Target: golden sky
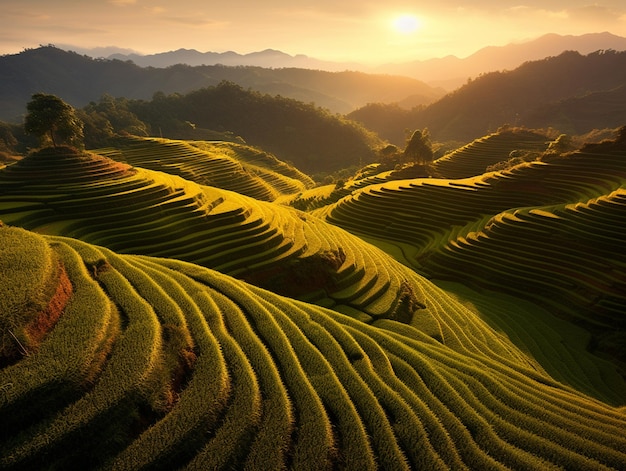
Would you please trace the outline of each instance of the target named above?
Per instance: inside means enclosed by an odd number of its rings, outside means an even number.
[[[0,0],[0,54],[16,53],[41,44],[53,44],[63,47],[90,48],[114,46],[143,53],[163,52],[183,48],[217,52],[234,51],[242,54],[269,49],[277,49],[292,55],[303,54],[322,60],[353,61],[373,65],[455,55],[465,57],[485,46],[499,46],[536,38],[547,33],[578,34],[607,31],[626,38],[626,0],[544,0],[478,0],[474,1],[364,0],[225,0],[218,2],[207,0],[170,0],[166,1],[128,0]]]

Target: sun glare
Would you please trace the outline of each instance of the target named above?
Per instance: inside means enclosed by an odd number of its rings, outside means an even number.
[[[408,14],[404,14],[395,18],[392,23],[394,30],[402,34],[410,34],[416,31],[420,28],[421,24],[419,18],[413,15]]]

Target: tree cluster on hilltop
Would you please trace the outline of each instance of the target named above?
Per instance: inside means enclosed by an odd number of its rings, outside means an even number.
[[[32,99],[27,106],[28,113],[25,120],[24,128],[27,133],[37,136],[43,144],[52,144],[55,148],[61,143],[78,144],[82,144],[83,137],[83,122],[76,116],[75,109],[56,96],[48,94],[38,93],[33,95]]]

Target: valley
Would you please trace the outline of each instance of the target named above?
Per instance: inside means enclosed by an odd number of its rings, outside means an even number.
[[[411,135],[425,147],[412,152],[385,138],[364,117],[360,123],[292,99],[272,97],[227,82],[183,94],[156,94],[152,100],[105,97],[77,110],[58,99],[67,121],[37,128],[42,109],[29,105],[29,135],[18,124],[4,124],[0,173],[0,443],[0,469],[441,469],[532,469],[621,470],[626,464],[626,131],[617,112],[596,128],[529,127],[503,120],[518,109],[503,91],[506,114],[485,112],[472,122],[465,107],[493,81],[520,84],[524,73],[555,63],[548,60],[513,73],[484,77],[414,113],[427,125]],[[624,54],[561,57],[554,60],[621,62]],[[586,92],[608,90],[614,81],[587,83]]]

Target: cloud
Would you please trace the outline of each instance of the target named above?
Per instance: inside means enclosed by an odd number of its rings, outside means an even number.
[[[597,4],[595,5],[590,5],[577,8],[569,9],[568,13],[571,19],[578,21],[591,22],[607,22],[611,23],[620,17],[620,13],[624,15],[625,11],[619,12],[612,9]]]
[[[163,8],[165,7],[157,6],[153,6],[151,7],[145,7],[145,10],[152,14],[157,15],[159,15],[167,12],[167,9]]]
[[[12,21],[24,21],[45,20],[50,18],[50,15],[42,12],[38,10],[20,10],[16,8],[14,9],[4,9],[3,14],[4,20],[9,21],[8,25]]]
[[[183,25],[183,26],[204,27],[216,28],[228,26],[232,22],[224,21],[220,21],[207,18],[200,15],[177,16],[167,15],[169,16],[162,17],[161,21],[169,23]]]
[[[115,4],[113,5],[126,6],[133,5],[137,3],[137,0],[108,0],[108,3]]]

